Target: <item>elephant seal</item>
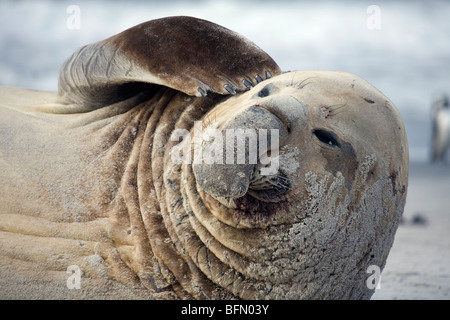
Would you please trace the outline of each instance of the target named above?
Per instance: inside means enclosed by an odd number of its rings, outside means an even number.
[[[335,71],[303,71],[283,72],[269,56],[249,41],[224,28],[203,20],[187,17],[170,17],[144,23],[103,41],[80,48],[61,68],[58,93],[1,87],[0,130],[0,215],[0,247],[3,295],[26,297],[39,285],[40,297],[51,298],[96,298],[109,298],[119,286],[126,296],[171,299],[368,299],[374,292],[368,271],[374,266],[382,270],[393,242],[406,199],[408,168],[408,145],[402,120],[394,105],[379,91],[356,75]],[[77,274],[71,270],[78,270],[78,290],[70,290],[68,280]]]

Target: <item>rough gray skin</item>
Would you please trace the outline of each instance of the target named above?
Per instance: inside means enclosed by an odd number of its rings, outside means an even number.
[[[385,96],[359,77],[343,72],[319,71],[299,71],[283,73],[264,52],[235,33],[205,21],[186,17],[175,17],[152,21],[78,51],[61,69],[59,94],[1,87],[0,124],[0,281],[3,298],[28,298],[40,290],[45,298],[100,298],[125,297],[169,299],[176,298],[221,299],[368,299],[374,291],[366,285],[368,266],[384,267],[405,204],[408,169],[408,150],[405,132],[399,113]],[[273,133],[267,137],[267,146],[257,142],[262,154],[279,160],[276,172],[264,174],[269,165],[263,162],[238,164],[178,163],[172,150],[181,147],[191,152],[217,150],[219,140],[195,141],[196,121],[201,121],[201,131],[213,128],[224,134],[227,129],[277,129],[280,148],[272,148]],[[204,47],[204,34],[228,40],[216,47],[217,51],[228,49],[215,70],[214,58],[199,66],[184,54],[184,48],[199,50]],[[66,290],[67,269],[72,264],[82,269],[81,290]],[[156,63],[172,41],[169,28],[177,31],[173,40],[183,41],[168,59],[167,74]],[[239,49],[245,63],[236,62],[235,49]],[[179,132],[187,132],[192,139],[179,140]],[[210,48],[202,57],[214,57],[214,50]],[[152,45],[159,45],[161,50],[152,55]],[[184,29],[192,41],[181,36]],[[160,34],[165,41],[155,42]]]

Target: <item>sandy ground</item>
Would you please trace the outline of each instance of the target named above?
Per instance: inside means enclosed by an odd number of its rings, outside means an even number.
[[[376,290],[372,300],[387,299],[425,299],[446,300],[450,299],[450,165],[434,165],[422,163],[413,163],[410,165],[409,186],[407,200],[402,223],[398,229],[394,243],[381,277],[381,288]]]

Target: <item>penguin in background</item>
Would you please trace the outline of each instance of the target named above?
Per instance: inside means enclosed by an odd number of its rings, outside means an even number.
[[[446,152],[449,147],[450,143],[450,104],[448,96],[444,94],[440,94],[434,101],[432,107],[432,151],[431,158],[432,162],[436,162],[445,161]]]

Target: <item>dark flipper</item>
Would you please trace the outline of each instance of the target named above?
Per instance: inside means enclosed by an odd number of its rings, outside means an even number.
[[[267,78],[280,74],[281,70],[271,57],[254,44],[236,33],[208,21],[190,17],[179,16],[152,20],[133,27],[105,40],[85,46],[74,53],[61,68],[59,79],[59,95],[71,103],[80,103],[99,106],[119,100],[148,88],[142,83],[166,86],[193,96],[203,96],[210,92],[222,94],[234,94],[248,89]]]

